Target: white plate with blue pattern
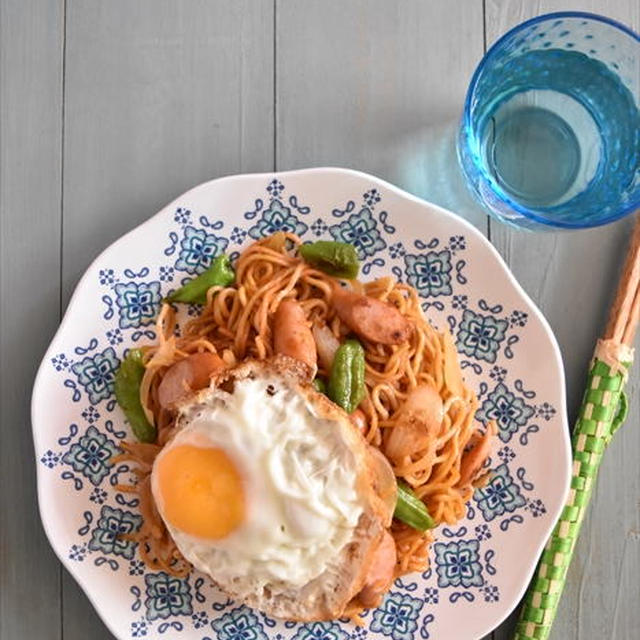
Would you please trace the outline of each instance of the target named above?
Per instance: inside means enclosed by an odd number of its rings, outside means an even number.
[[[75,577],[112,633],[119,639],[144,638],[186,640],[339,640],[437,638],[478,639],[504,620],[523,594],[543,546],[563,505],[569,484],[570,456],[562,361],[550,327],[487,240],[464,220],[372,176],[344,169],[314,169],[301,171],[222,178],[196,187],[106,249],[88,269],[76,289],[62,323],[40,366],[33,393],[32,412],[41,517],[51,544],[68,571]],[[128,430],[113,397],[113,376],[125,348],[155,339],[153,325],[163,295],[208,267],[212,257],[223,251],[234,254],[252,240],[281,229],[295,232],[305,240],[332,238],[356,245],[365,279],[389,273],[419,289],[426,314],[434,325],[451,330],[455,337],[464,373],[480,397],[479,421],[497,420],[500,436],[491,458],[492,480],[468,504],[466,518],[453,527],[438,527],[429,571],[398,578],[380,608],[366,612],[362,629],[340,621],[305,624],[278,621],[226,599],[197,571],[184,580],[145,570],[134,543],[118,539],[117,534],[134,532],[141,524],[136,498],[115,489],[131,475],[128,465],[111,462]],[[199,309],[187,308],[185,318]]]

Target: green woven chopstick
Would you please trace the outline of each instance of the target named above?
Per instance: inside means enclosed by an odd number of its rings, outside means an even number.
[[[544,640],[548,638],[566,580],[567,573],[584,516],[588,506],[604,452],[612,437],[624,421],[627,413],[627,400],[624,387],[633,358],[632,344],[640,312],[640,218],[638,216],[624,269],[604,339],[598,341],[588,375],[586,390],[572,437],[573,453],[572,478],[567,502],[540,559],[536,573],[529,587],[516,628],[514,640]]]

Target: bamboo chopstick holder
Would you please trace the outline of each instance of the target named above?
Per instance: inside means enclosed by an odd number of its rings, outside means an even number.
[[[627,403],[624,387],[633,358],[632,344],[640,316],[640,215],[636,214],[636,220],[620,281],[603,338],[598,341],[590,368],[584,397],[572,437],[573,462],[570,492],[560,517],[545,548],[525,598],[519,622],[516,627],[515,640],[544,640],[548,638],[566,580],[567,572],[597,477],[598,470],[607,445],[626,417]]]

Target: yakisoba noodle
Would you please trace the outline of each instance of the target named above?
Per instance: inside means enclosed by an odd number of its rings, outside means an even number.
[[[158,403],[158,386],[168,366],[193,353],[207,350],[218,354],[230,366],[250,357],[264,359],[274,354],[270,319],[284,297],[293,297],[300,303],[308,320],[326,324],[339,340],[350,332],[336,314],[331,303],[333,278],[302,261],[290,247],[301,243],[296,235],[280,233],[250,245],[237,260],[235,285],[226,288],[214,287],[208,291],[206,304],[201,315],[188,323],[180,337],[176,337],[174,312],[169,305],[164,305],[157,320],[158,344],[145,349],[144,358],[146,368],[141,388],[141,399],[146,412],[158,429],[158,444],[125,444],[122,458],[136,461],[139,480],[136,486],[120,486],[121,490],[134,491],[139,494],[143,524],[136,536],[145,562],[154,569],[160,569],[176,575],[185,575],[190,568],[171,539],[154,505],[150,489],[149,475],[155,456],[172,435],[173,417]],[[360,406],[367,418],[366,440],[373,446],[382,447],[387,433],[394,428],[394,413],[412,389],[423,382],[433,385],[443,399],[444,417],[436,444],[436,456],[411,457],[403,466],[394,468],[396,475],[408,483],[427,506],[435,522],[452,524],[462,518],[473,489],[471,484],[459,487],[462,454],[479,434],[473,420],[477,406],[476,394],[463,383],[452,335],[435,330],[424,317],[416,290],[389,277],[384,277],[368,283],[352,282],[356,291],[393,304],[416,326],[408,342],[390,346],[363,341],[366,360],[366,395]],[[428,548],[433,536],[429,531],[422,533],[395,520],[392,529],[398,556],[397,574],[424,570],[428,564]],[[329,375],[319,362],[319,376]],[[495,432],[495,424],[487,428]]]

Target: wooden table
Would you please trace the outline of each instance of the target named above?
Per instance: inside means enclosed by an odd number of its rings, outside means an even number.
[[[453,164],[451,137],[472,71],[486,49],[504,30],[538,13],[570,8],[600,11],[640,29],[640,4],[635,0],[580,1],[478,0],[345,1],[341,0],[2,0],[0,7],[0,139],[1,143],[0,292],[0,640],[97,640],[111,637],[78,587],[57,561],[44,535],[37,511],[29,403],[34,373],[80,275],[100,250],[186,189],[202,181],[228,174],[328,165],[351,167],[370,172],[467,217],[489,237],[553,326],[562,349],[567,373],[570,419],[576,414],[586,367],[602,324],[630,228],[630,220],[588,232],[537,235],[511,230],[487,218],[468,197]],[[640,400],[637,369],[630,384],[630,419],[610,447],[571,570],[553,636],[556,640],[637,639],[640,626]],[[514,616],[491,635],[495,640],[511,638]]]

